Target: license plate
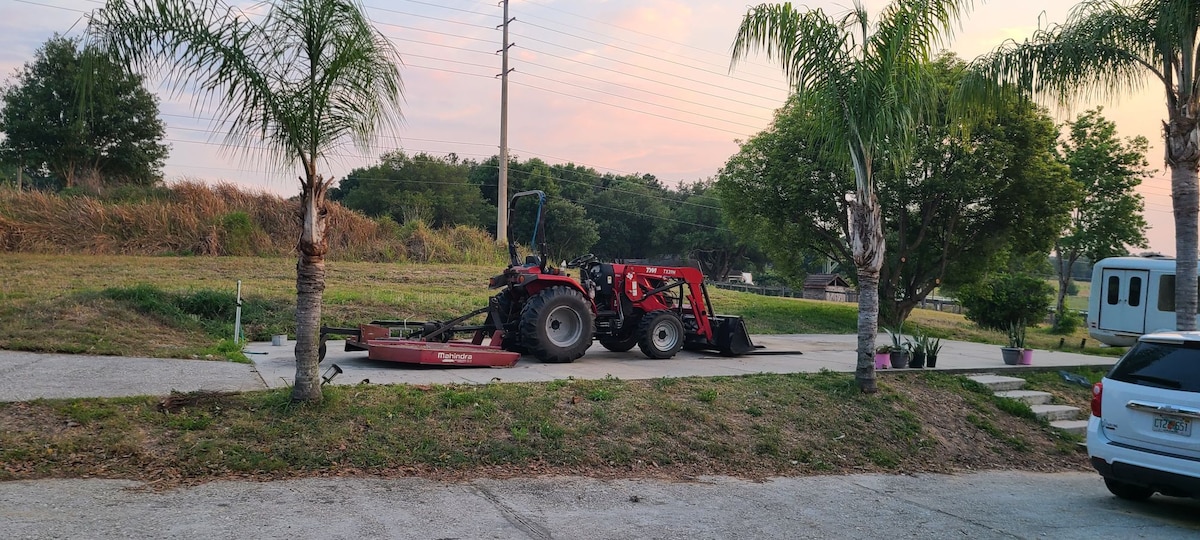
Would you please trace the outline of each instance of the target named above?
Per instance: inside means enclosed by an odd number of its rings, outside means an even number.
[[[1169,433],[1185,437],[1191,437],[1191,424],[1190,419],[1177,417],[1165,416],[1155,416],[1152,430],[1159,432]]]

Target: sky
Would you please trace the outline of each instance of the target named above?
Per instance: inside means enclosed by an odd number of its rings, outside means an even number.
[[[782,104],[788,91],[778,66],[756,56],[729,70],[730,47],[738,24],[752,2],[737,0],[511,0],[510,55],[508,144],[510,155],[520,159],[539,158],[549,163],[574,163],[617,174],[653,174],[668,185],[711,179],[742,142],[769,125],[774,110]],[[400,149],[410,154],[454,155],[482,161],[498,153],[500,132],[501,4],[495,0],[362,0],[369,18],[391,40],[402,58],[403,121],[365,150],[346,145],[335,151],[322,170],[339,179],[356,167],[372,166],[384,152]],[[229,152],[220,145],[221,135],[211,110],[195,110],[191,96],[170,93],[155,80],[147,85],[157,93],[171,151],[164,170],[167,180],[225,181],[289,197],[299,192],[299,168],[278,170],[259,155]],[[1116,122],[1120,137],[1144,136],[1152,142],[1148,158],[1156,173],[1138,189],[1144,198],[1150,249],[1169,255],[1175,252],[1169,176],[1162,158],[1161,120],[1166,116],[1162,91],[1151,86],[1145,91],[1112,101],[1081,102],[1066,110],[1050,109],[1061,123],[1096,105],[1104,105],[1104,116]],[[100,0],[0,0],[0,80],[7,81],[53,33],[80,37],[86,25],[84,14],[102,6]],[[1023,40],[1045,24],[1065,21],[1073,0],[993,0],[976,3],[946,47],[967,60],[988,52],[1007,39]],[[798,4],[844,14],[851,0],[812,0]],[[875,12],[887,3],[863,0]],[[250,8],[255,2],[230,2]]]

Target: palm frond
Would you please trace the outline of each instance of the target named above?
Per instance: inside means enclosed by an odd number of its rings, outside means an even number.
[[[225,132],[224,145],[250,153],[262,141],[281,167],[300,160],[308,167],[345,138],[363,148],[376,131],[392,127],[390,122],[399,115],[402,87],[398,70],[399,56],[386,38],[374,30],[354,0],[281,0],[271,3],[265,15],[252,16],[219,0],[111,0],[89,17],[89,39],[108,50],[133,69],[161,79],[177,95],[191,92],[194,110],[213,110],[220,131]]]
[[[820,9],[796,10],[790,3],[761,5],[751,9],[743,19],[733,46],[733,65],[752,51],[763,51],[769,59],[777,59],[795,92],[803,97],[808,106],[824,108],[820,116],[830,128],[826,138],[844,154],[859,180],[859,191],[864,194],[874,191],[871,169],[876,156],[886,148],[895,164],[903,163],[916,124],[936,108],[936,82],[927,69],[935,48],[949,35],[962,14],[974,4],[970,0],[897,0],[884,9],[874,27],[861,3],[838,20],[828,16]]]
[[[1171,88],[1182,70],[1174,62],[1181,45],[1176,21],[1163,20],[1163,4],[1174,3],[1150,1],[1130,6],[1110,0],[1088,0],[1074,7],[1065,23],[1041,28],[1023,42],[1008,41],[992,52],[971,63],[969,77],[964,80],[964,93],[986,100],[993,98],[995,93],[1016,90],[1039,96],[1064,105],[1076,99],[1107,99],[1141,89],[1150,77]],[[1184,48],[1194,49],[1194,25],[1192,43]]]

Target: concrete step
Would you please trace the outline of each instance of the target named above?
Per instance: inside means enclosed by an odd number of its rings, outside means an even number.
[[[1088,424],[1088,420],[1058,420],[1050,422],[1051,426],[1065,432],[1076,434],[1081,436],[1086,434]]]
[[[1048,421],[1067,420],[1074,420],[1078,418],[1081,411],[1075,407],[1060,405],[1041,404],[1030,406],[1037,417]]]
[[[1013,377],[999,376],[991,374],[970,375],[968,379],[972,380],[984,385],[994,392],[1013,390],[1018,390],[1023,387],[1025,380],[1020,378]]]
[[[1040,391],[1024,390],[1007,390],[994,392],[996,396],[1022,401],[1030,405],[1035,405],[1048,404],[1052,398],[1052,394]]]

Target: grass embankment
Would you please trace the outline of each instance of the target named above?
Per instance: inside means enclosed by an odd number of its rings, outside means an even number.
[[[706,473],[751,477],[858,472],[945,472],[980,469],[1086,470],[1086,459],[1073,448],[1078,441],[1029,418],[1029,408],[1003,403],[977,384],[939,372],[888,375],[876,395],[860,395],[850,374],[826,373],[624,381],[616,378],[470,386],[372,386],[326,387],[324,403],[307,406],[292,405],[285,390],[228,395],[176,395],[162,401],[156,398],[45,400],[0,405],[0,479],[91,476],[128,478],[170,484],[236,476],[275,478],[316,475],[418,475],[450,477],[564,474],[689,478]],[[1064,389],[1086,395],[1087,388]]]
[[[119,188],[102,193],[60,195],[36,191],[0,190],[0,250],[8,252],[58,254],[183,256],[200,255],[291,257],[299,236],[298,203],[262,192],[249,191],[228,183],[211,186],[188,180],[163,187]],[[387,262],[419,262],[501,264],[507,257],[486,232],[464,226],[434,231],[419,220],[400,225],[388,218],[372,219],[333,202],[327,203],[327,237],[330,259]]]
[[[0,272],[7,277],[0,286],[0,348],[37,351],[167,357],[220,354],[212,349],[219,338],[231,338],[237,281],[242,280],[244,302],[242,318],[247,338],[262,341],[279,332],[294,335],[295,260],[280,258],[196,257],[141,257],[10,254],[0,260]],[[374,319],[445,320],[485,305],[490,293],[485,284],[502,266],[329,261],[322,322],[335,326],[351,326]],[[721,312],[746,314],[751,333],[843,333],[854,330],[854,306],[763,297],[713,290],[713,300]]]

